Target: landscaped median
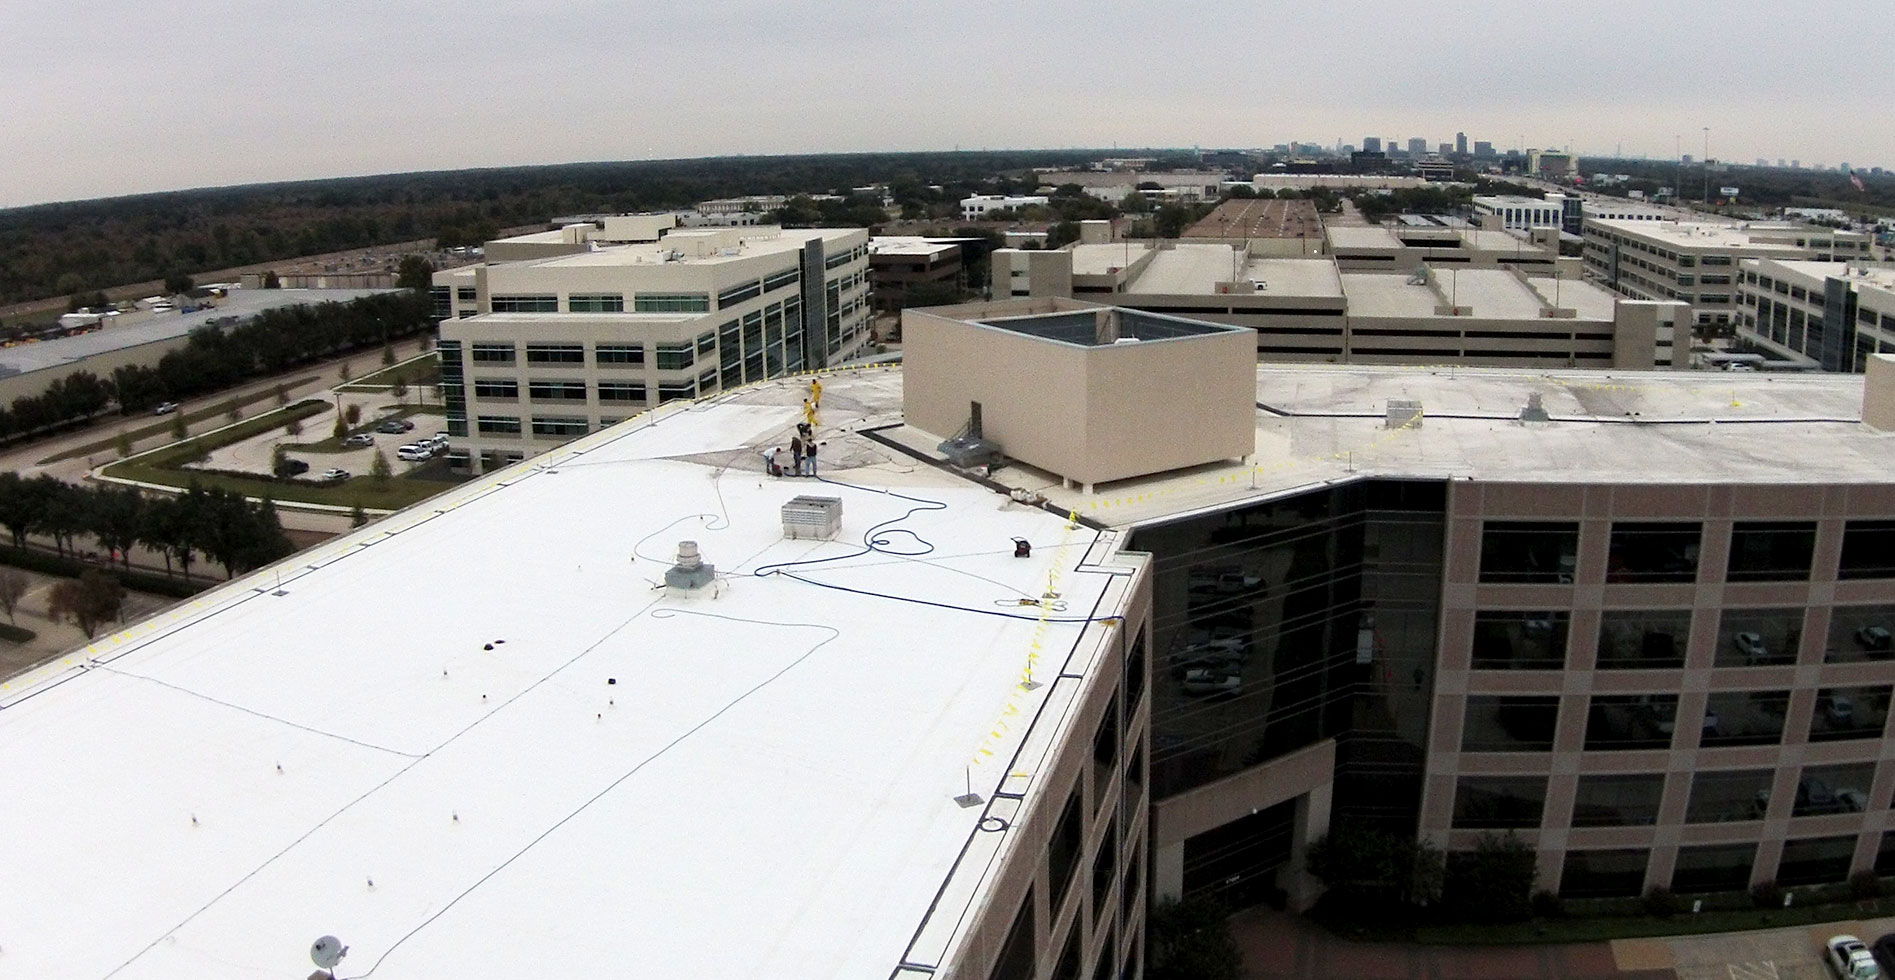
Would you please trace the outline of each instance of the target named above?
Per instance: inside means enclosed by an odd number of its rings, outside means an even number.
[[[347,511],[358,507],[365,511],[392,512],[449,489],[452,482],[410,474],[378,480],[365,476],[334,483],[275,478],[267,475],[192,469],[185,466],[216,450],[333,409],[329,401],[305,400],[286,407],[136,455],[104,467],[98,474],[106,480],[179,493],[193,484],[232,491],[255,499],[269,498],[280,504],[302,504]]]
[[[177,423],[174,418],[160,417],[159,421],[72,448],[39,461],[43,465],[114,451],[121,439],[135,442],[173,429]],[[276,398],[289,389],[316,381],[317,377],[312,375],[289,380],[270,388],[263,388],[244,396],[213,404],[185,414],[184,421],[188,424],[227,414],[233,402],[240,410],[256,403]]]

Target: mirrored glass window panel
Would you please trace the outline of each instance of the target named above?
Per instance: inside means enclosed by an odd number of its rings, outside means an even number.
[[[1853,858],[1856,841],[1855,835],[1785,840],[1776,877],[1777,883],[1782,886],[1827,884],[1846,881]]]
[[[1566,852],[1559,892],[1563,898],[1634,897],[1643,893],[1649,854],[1647,848],[1600,850],[1570,850]]]
[[[1573,522],[1487,522],[1483,529],[1480,574],[1480,581],[1499,583],[1569,583],[1573,581],[1579,526]]]
[[[1813,522],[1737,522],[1733,528],[1727,578],[1730,582],[1785,581],[1802,581],[1810,577],[1816,526]]]
[[[1690,610],[1608,610],[1602,613],[1597,658],[1598,669],[1668,669],[1683,667],[1693,617]]]
[[[1837,606],[1832,609],[1825,656],[1826,662],[1849,662],[1895,658],[1895,605],[1863,605],[1859,606]]]
[[[1677,696],[1673,694],[1641,694],[1637,695],[1597,695],[1590,700],[1585,740],[1585,750],[1601,750],[1663,749],[1670,747],[1677,724]]]
[[[1765,769],[1745,769],[1741,770],[1699,770],[1693,774],[1686,814],[1687,823],[1737,822],[1763,819],[1767,811],[1775,770]]]
[[[1882,737],[1890,699],[1890,686],[1879,686],[1820,689],[1818,693],[1809,731],[1810,742]]]
[[[1709,695],[1702,725],[1701,744],[1705,746],[1768,745],[1781,743],[1789,702],[1789,692],[1782,690],[1760,690],[1756,691],[1716,691]]]
[[[1457,780],[1453,826],[1457,828],[1538,828],[1543,811],[1548,781],[1545,777],[1481,776],[1463,776]]]
[[[1471,665],[1476,669],[1534,669],[1555,670],[1564,667],[1570,614],[1564,611],[1501,611],[1483,610],[1476,613]]]
[[[1862,812],[1867,809],[1876,765],[1870,762],[1805,766],[1800,773],[1791,815],[1797,817]]]
[[[1607,583],[1646,583],[1691,582],[1696,579],[1702,532],[1700,523],[1615,523],[1612,528],[1608,556]]]
[[[1690,894],[1723,891],[1741,891],[1748,888],[1757,847],[1755,843],[1706,845],[1681,847],[1675,861],[1671,887],[1673,893]]]
[[[1846,522],[1838,576],[1843,580],[1889,578],[1895,578],[1895,521],[1869,520]]]
[[[1469,697],[1464,721],[1462,751],[1495,752],[1548,752],[1554,747],[1560,699],[1556,696],[1513,696],[1475,695]]]
[[[1801,608],[1779,609],[1725,609],[1721,617],[1713,665],[1721,667],[1739,667],[1790,664],[1795,662],[1802,638],[1805,610]]]
[[[1577,827],[1618,826],[1641,826],[1654,824],[1657,819],[1666,777],[1662,772],[1641,774],[1614,774],[1582,775],[1578,782],[1571,825]]]

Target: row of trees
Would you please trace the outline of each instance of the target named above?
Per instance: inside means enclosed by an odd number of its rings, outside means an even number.
[[[60,556],[79,556],[78,539],[90,536],[107,556],[130,568],[129,550],[140,545],[163,556],[168,574],[175,568],[189,578],[190,567],[199,557],[221,566],[227,577],[265,565],[295,551],[283,530],[274,506],[268,499],[254,505],[239,493],[194,484],[184,495],[147,498],[132,488],[72,486],[47,475],[28,480],[12,472],[0,473],[0,527],[6,528],[16,548],[25,548],[29,534],[50,537]]]
[[[619,162],[392,175],[195,190],[0,210],[0,305],[232,267],[394,242],[435,237],[440,247],[479,243],[506,227],[545,220],[557,214],[639,211],[688,206],[700,200],[749,194],[791,194],[899,181],[901,198],[922,208],[937,186],[943,201],[1000,173],[1085,162],[1103,155],[1095,150],[987,153],[861,154]]]
[[[163,401],[174,401],[229,388],[252,378],[278,373],[301,364],[346,351],[382,345],[433,327],[427,295],[412,290],[372,295],[349,301],[274,308],[233,327],[201,329],[192,333],[185,346],[164,355],[155,367],[134,365],[118,368],[108,381],[83,370],[57,380],[43,394],[16,399],[9,408],[0,408],[0,439],[17,436],[96,416],[115,403],[124,415],[145,411]]]

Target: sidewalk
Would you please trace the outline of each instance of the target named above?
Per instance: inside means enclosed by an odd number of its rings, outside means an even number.
[[[1608,942],[1524,946],[1458,947],[1394,943],[1361,943],[1342,939],[1298,916],[1261,908],[1242,911],[1231,918],[1232,930],[1244,958],[1245,976],[1251,980],[1531,980],[1679,980],[1676,971],[1649,963],[1621,963]]]

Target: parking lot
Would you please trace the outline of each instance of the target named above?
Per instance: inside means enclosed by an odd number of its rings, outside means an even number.
[[[398,475],[425,464],[427,460],[411,461],[398,458],[398,447],[424,440],[446,431],[443,416],[415,413],[397,407],[397,399],[387,394],[350,394],[342,396],[342,406],[360,406],[362,425],[387,418],[407,418],[414,428],[400,434],[368,430],[372,445],[333,451],[287,450],[287,457],[307,463],[310,469],[294,479],[321,483],[322,474],[333,467],[346,470],[354,477],[368,476],[375,454],[379,451],[388,461],[391,473]],[[191,468],[270,475],[277,447],[321,442],[330,437],[336,420],[336,410],[332,408],[301,421],[302,433],[292,436],[279,427],[214,451],[202,462],[191,464]]]
[[[1646,958],[1660,951],[1649,947],[1662,945],[1679,980],[1835,980],[1822,960],[1822,947],[1829,938],[1842,933],[1856,936],[1869,943],[1895,930],[1895,918],[1883,918],[1852,922],[1829,923],[1812,926],[1648,940],[1621,940],[1612,945],[1623,967],[1627,958]]]

